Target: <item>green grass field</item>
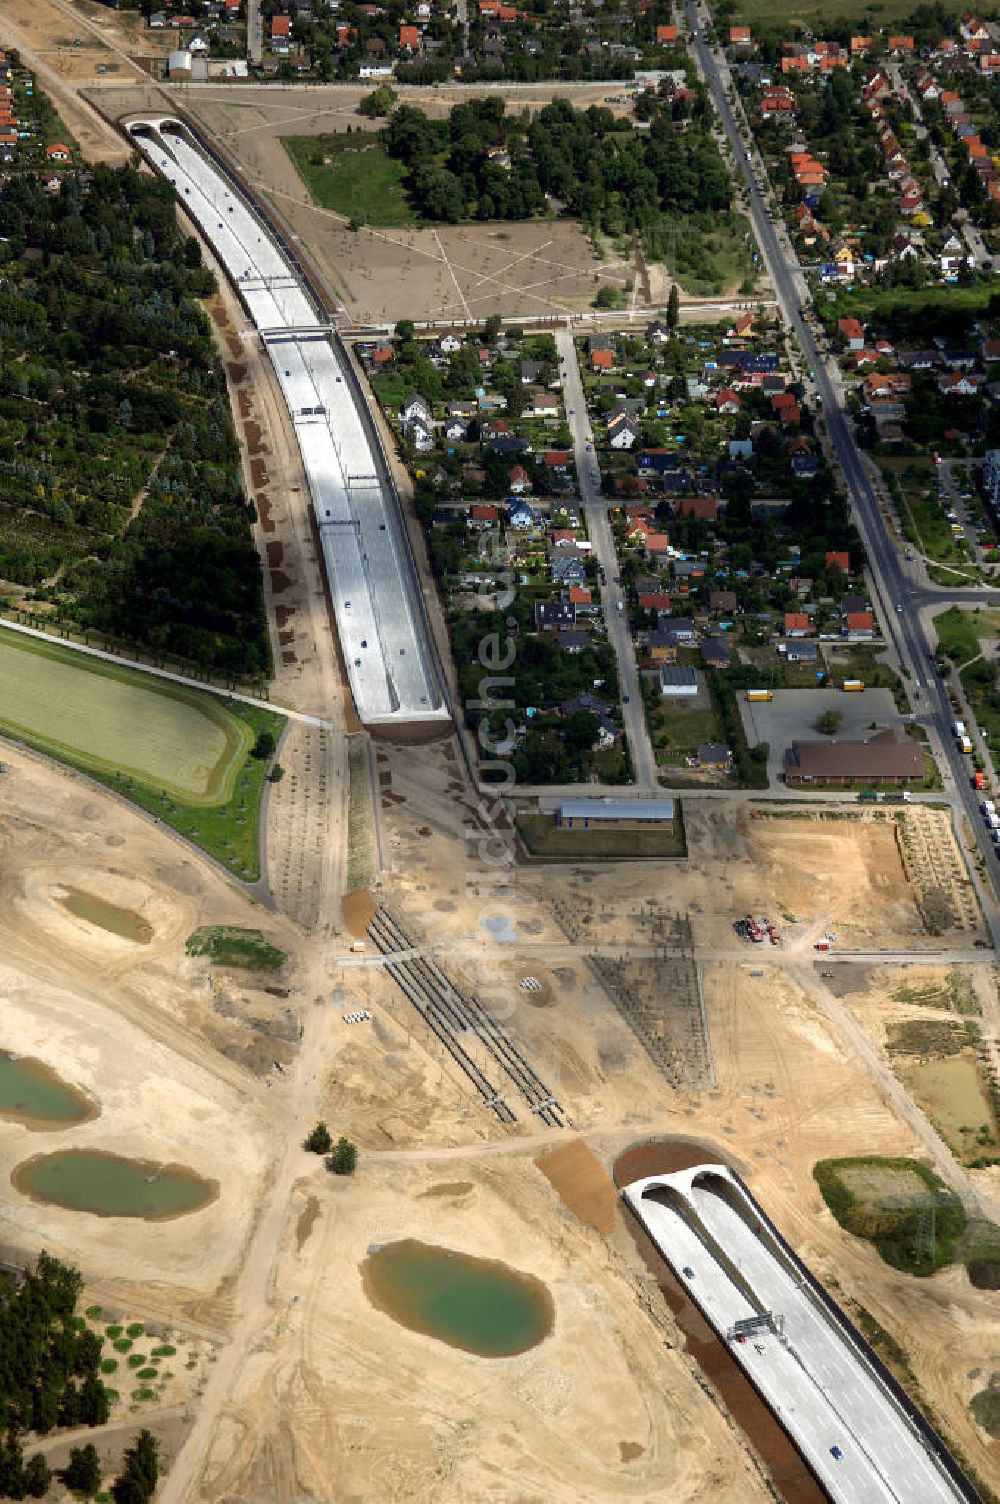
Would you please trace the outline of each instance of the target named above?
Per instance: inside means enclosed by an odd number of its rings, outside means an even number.
[[[391,158],[369,137],[344,134],[280,138],[287,152],[313,198],[320,206],[352,218],[358,222],[376,226],[403,226],[417,221],[403,190],[404,173],[401,164]]]
[[[5,633],[0,643],[0,726],[62,759],[70,753],[75,763],[97,772],[113,770],[189,804],[210,806],[226,802],[231,797],[234,781],[254,738],[249,727],[211,697],[31,638]]]
[[[960,666],[982,653],[980,638],[993,638],[1000,634],[1000,610],[990,609],[962,610],[956,606],[934,616],[934,624],[939,647]]]
[[[269,762],[249,756],[258,733],[266,730],[279,740],[285,721],[278,713],[230,702],[46,642],[7,632],[0,637],[0,735],[6,735],[96,778],[178,831],[244,881],[259,877],[258,837],[260,804]]]

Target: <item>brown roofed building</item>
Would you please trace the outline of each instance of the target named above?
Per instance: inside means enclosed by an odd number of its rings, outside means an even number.
[[[816,783],[844,786],[859,782],[897,786],[920,781],[924,778],[923,752],[920,744],[904,734],[890,729],[877,732],[864,740],[854,741],[840,740],[794,741],[784,756],[785,783],[793,788]]]

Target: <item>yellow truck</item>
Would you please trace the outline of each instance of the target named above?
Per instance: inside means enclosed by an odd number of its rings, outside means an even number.
[[[856,679],[848,679],[843,681],[841,687],[843,692],[862,692],[865,688],[864,680]]]
[[[749,703],[764,702],[771,702],[773,699],[773,692],[769,689],[747,689],[746,698]]]

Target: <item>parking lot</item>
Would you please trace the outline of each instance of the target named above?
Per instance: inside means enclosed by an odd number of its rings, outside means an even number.
[[[793,741],[822,738],[823,734],[817,730],[817,722],[825,710],[837,711],[842,718],[836,738],[856,740],[865,737],[874,729],[903,728],[904,719],[895,704],[891,690],[868,688],[860,692],[847,692],[831,687],[812,689],[775,689],[772,701],[748,703],[742,692],[739,699],[740,710],[749,745],[754,748],[760,741],[769,743],[768,768],[769,783],[772,788],[782,787],[781,776],[785,751]]]

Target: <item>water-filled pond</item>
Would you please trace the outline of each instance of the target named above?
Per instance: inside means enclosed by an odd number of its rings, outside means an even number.
[[[182,1165],[166,1165],[89,1150],[63,1150],[29,1159],[16,1167],[11,1177],[13,1188],[35,1200],[101,1216],[129,1217],[150,1220],[171,1218],[196,1211],[217,1197],[219,1184],[204,1179]]]
[[[411,1330],[432,1336],[447,1344],[484,1357],[504,1357],[521,1353],[541,1342],[551,1332],[555,1311],[549,1289],[539,1280],[498,1261],[482,1259],[442,1247],[408,1239],[384,1245],[370,1253],[361,1268],[366,1293],[374,1306]]]
[[[70,888],[62,891],[59,898],[60,904],[75,917],[138,944],[148,944],[153,936],[153,927],[143,916],[133,910],[122,907],[85,890]]]
[[[63,1080],[41,1060],[0,1051],[0,1116],[20,1122],[30,1128],[66,1126],[85,1121],[97,1115],[99,1111],[97,1104]]]

